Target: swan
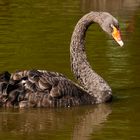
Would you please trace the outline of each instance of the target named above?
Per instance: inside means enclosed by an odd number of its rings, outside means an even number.
[[[92,69],[87,59],[85,48],[85,40],[86,32],[89,26],[93,23],[98,23],[103,30],[114,38],[117,43],[121,46],[123,46],[123,42],[121,38],[120,32],[119,25],[118,21],[110,14],[106,12],[93,12],[93,11],[86,14],[80,19],[76,25],[71,38],[70,49],[70,55],[71,67],[74,74],[79,83],[79,84],[72,81],[62,74],[60,73],[43,70],[28,70],[18,71],[14,73],[10,73],[6,71],[0,74],[0,106],[5,107],[17,107],[21,108],[30,107],[68,107],[80,105],[91,104],[96,104],[103,103],[111,101],[112,97],[112,91],[110,87],[106,81]]]

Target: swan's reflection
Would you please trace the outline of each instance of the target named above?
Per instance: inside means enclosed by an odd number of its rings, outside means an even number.
[[[99,104],[101,105],[96,106],[94,109],[90,110],[87,112],[82,116],[81,115],[81,119],[79,123],[75,125],[73,137],[73,140],[84,140],[88,139],[88,135],[89,136],[95,132],[101,129],[103,125],[103,124],[107,119],[108,115],[111,113],[111,109],[110,106],[103,104]]]
[[[86,106],[73,108],[53,109],[42,109],[22,110],[5,110],[1,109],[0,112],[0,140],[1,138],[1,133],[6,134],[7,132],[17,136],[18,135],[22,136],[22,135],[30,137],[35,134],[37,135],[44,134],[44,140],[46,136],[53,137],[59,135],[59,138],[64,136],[64,134],[71,138],[75,140],[85,140],[87,135],[88,136],[101,128],[103,124],[106,120],[108,116],[111,112],[110,106],[102,104],[103,105],[91,106]]]

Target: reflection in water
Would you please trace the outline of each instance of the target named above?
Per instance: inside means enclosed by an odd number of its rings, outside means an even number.
[[[92,106],[88,106],[80,108],[81,107],[73,108],[53,109],[44,109],[24,110],[3,110],[5,109],[0,110],[0,133],[6,133],[8,132],[14,136],[15,135],[19,135],[22,137],[23,134],[27,134],[30,139],[30,135],[34,134],[36,132],[40,134],[44,132],[46,136],[46,134],[54,136],[55,134],[57,138],[58,133],[61,137],[63,137],[63,133],[69,137],[72,135],[68,132],[73,133],[72,139],[77,140],[84,140],[93,133],[101,129],[103,124],[107,119],[108,115],[111,113],[111,109],[109,105],[101,104],[103,105]],[[0,134],[0,139],[2,138]]]
[[[12,140],[19,139],[33,140],[40,139],[70,139],[71,136],[74,139],[88,139],[87,137],[92,135],[93,139],[98,136],[100,140],[109,139],[118,140],[125,139],[140,139],[140,135],[139,133],[140,127],[139,120],[140,116],[139,109],[140,104],[139,100],[140,98],[139,89],[134,87],[140,87],[140,64],[139,66],[140,59],[139,55],[140,49],[139,45],[140,41],[139,37],[140,35],[140,0],[77,0],[73,1],[69,0],[65,1],[55,0],[56,1],[49,0],[45,1],[41,0],[32,1],[26,0],[17,0],[13,1],[7,0],[0,0],[0,71],[7,70],[14,71],[17,69],[24,69],[37,68],[57,71],[63,73],[72,77],[69,61],[69,44],[72,31],[78,19],[85,13],[92,10],[97,11],[108,11],[118,18],[121,24],[121,28],[125,44],[125,48],[119,49],[107,38],[94,25],[94,29],[90,28],[87,35],[88,39],[87,40],[87,50],[90,61],[99,73],[104,74],[103,77],[108,80],[112,87],[118,91],[117,96],[124,97],[130,97],[121,99],[113,104],[112,113],[107,125],[103,124],[111,110],[108,106],[102,107],[85,107],[62,109],[49,110],[43,109],[21,110],[23,111],[0,109],[0,139]],[[123,124],[125,119],[128,123]],[[102,130],[102,124],[105,125]],[[134,88],[131,89],[132,83]],[[131,128],[129,132],[127,128]],[[120,90],[121,88],[125,90]]]
[[[93,10],[100,11],[104,11],[115,12],[123,15],[124,13],[122,12],[129,12],[125,10],[129,9],[130,11],[130,7],[132,11],[133,10],[139,7],[140,3],[140,1],[138,0],[82,0],[81,4],[82,10],[82,11]]]
[[[107,119],[108,115],[112,112],[111,111],[110,107],[104,104],[101,104],[94,108],[94,110],[91,110],[87,112],[87,113],[80,117],[80,122],[76,125],[75,125],[74,129],[73,140],[87,140],[90,135],[95,133],[96,131],[101,129],[103,125],[103,124]]]

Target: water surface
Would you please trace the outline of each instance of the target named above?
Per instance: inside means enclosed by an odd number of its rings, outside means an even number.
[[[122,33],[122,37],[125,43],[125,48],[119,48],[117,44],[96,25],[89,28],[86,38],[86,49],[90,63],[95,70],[109,83],[113,90],[115,100],[110,104],[106,104],[94,106],[84,106],[72,108],[52,109],[29,109],[25,110],[11,109],[0,109],[0,139],[11,140],[19,139],[20,140],[44,140],[49,139],[54,140],[58,139],[63,140],[90,140],[88,139],[115,140],[140,139],[140,125],[139,121],[140,115],[139,111],[140,101],[139,103],[140,95],[140,73],[139,75],[140,67],[139,63],[140,59],[139,54],[140,50],[139,46],[140,42],[139,38],[140,34],[140,0],[97,0],[77,0],[73,1],[67,0],[66,1],[50,0],[45,1],[41,0],[17,0],[13,1],[5,0],[0,0],[0,71],[4,71],[7,70],[11,72],[18,70],[29,69],[44,69],[52,71],[57,71],[63,73],[70,78],[74,79],[70,69],[69,54],[69,47],[71,35],[74,27],[79,18],[86,13],[92,10],[95,11],[107,11],[114,15],[119,20]]]

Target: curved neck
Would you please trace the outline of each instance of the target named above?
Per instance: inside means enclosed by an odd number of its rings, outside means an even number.
[[[86,32],[88,28],[91,24],[95,22],[99,24],[101,24],[100,12],[91,12],[89,13],[80,19],[75,27],[71,40],[70,49],[71,65],[72,71],[73,69],[74,74],[80,83],[88,93],[97,98],[97,102],[104,102],[99,98],[102,98],[103,94],[107,91],[111,91],[110,87],[108,85],[103,79],[103,78],[93,71],[88,61],[87,62],[87,58],[85,50],[85,38]]]

